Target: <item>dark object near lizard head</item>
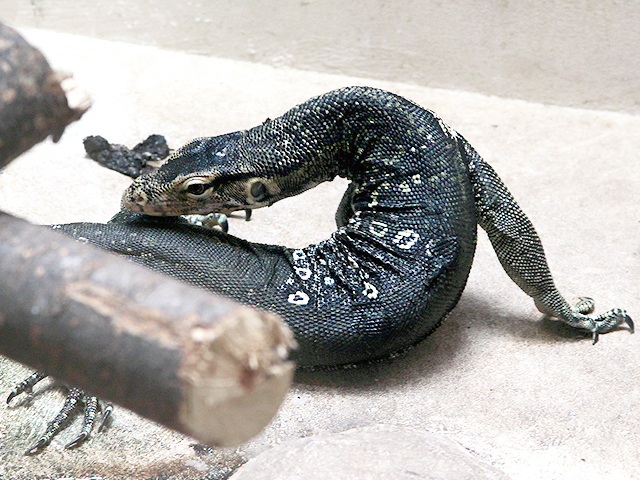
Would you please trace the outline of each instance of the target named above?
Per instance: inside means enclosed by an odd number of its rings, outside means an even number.
[[[130,149],[123,145],[115,144],[111,144],[104,138],[100,136],[92,136],[86,137],[83,141],[84,147],[87,154],[91,159],[108,168],[133,178],[156,169],[148,163],[161,161],[169,155],[169,149],[164,137],[160,135],[151,135],[146,139]]]

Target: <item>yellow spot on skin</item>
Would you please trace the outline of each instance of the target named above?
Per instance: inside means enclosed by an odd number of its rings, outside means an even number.
[[[403,193],[410,193],[411,191],[411,187],[406,183],[408,182],[401,182],[403,183],[399,184],[399,187]]]

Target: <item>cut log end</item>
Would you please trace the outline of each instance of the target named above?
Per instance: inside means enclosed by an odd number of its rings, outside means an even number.
[[[287,360],[288,352],[296,346],[291,331],[274,315],[245,307],[235,309],[213,329],[194,329],[191,333],[192,348],[184,349],[184,358],[179,376],[182,380],[183,403],[180,409],[180,421],[184,429],[200,441],[212,446],[228,447],[235,446],[257,434],[274,416],[292,381],[295,368],[293,362]]]

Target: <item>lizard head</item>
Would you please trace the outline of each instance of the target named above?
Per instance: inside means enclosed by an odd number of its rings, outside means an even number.
[[[123,194],[123,205],[134,212],[156,216],[175,216],[191,214],[228,213],[236,210],[257,208],[270,205],[281,198],[279,186],[273,181],[262,176],[252,167],[249,159],[243,154],[242,141],[248,132],[236,132],[222,136],[196,139],[177,150],[158,170],[138,178],[132,184]]]

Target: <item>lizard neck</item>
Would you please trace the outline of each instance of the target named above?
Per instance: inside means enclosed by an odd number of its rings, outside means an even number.
[[[296,195],[336,176],[347,178],[354,183],[353,198],[355,210],[382,210],[390,208],[402,209],[413,203],[424,203],[424,197],[433,194],[438,197],[435,187],[442,188],[442,182],[455,182],[467,173],[457,147],[458,136],[439,117],[408,100],[385,91],[363,87],[351,87],[334,91],[312,99],[292,109],[280,117],[248,131],[245,139],[246,158],[250,158],[258,175],[263,174],[276,179],[284,197]],[[427,184],[431,178],[432,188]],[[459,158],[452,162],[454,156]]]
[[[417,213],[430,215],[430,209],[439,210],[443,188],[455,188],[467,175],[466,167],[461,159],[457,136],[434,114],[399,96],[379,90],[363,87],[350,87],[327,93],[303,103],[277,118],[253,129],[214,137],[196,139],[180,149],[157,171],[136,180],[122,197],[124,205],[137,212],[152,215],[176,215],[198,213],[225,212],[248,208],[259,208],[300,193],[337,176],[342,176],[352,181],[342,218],[365,210],[375,213],[394,211],[400,213],[411,207]]]

